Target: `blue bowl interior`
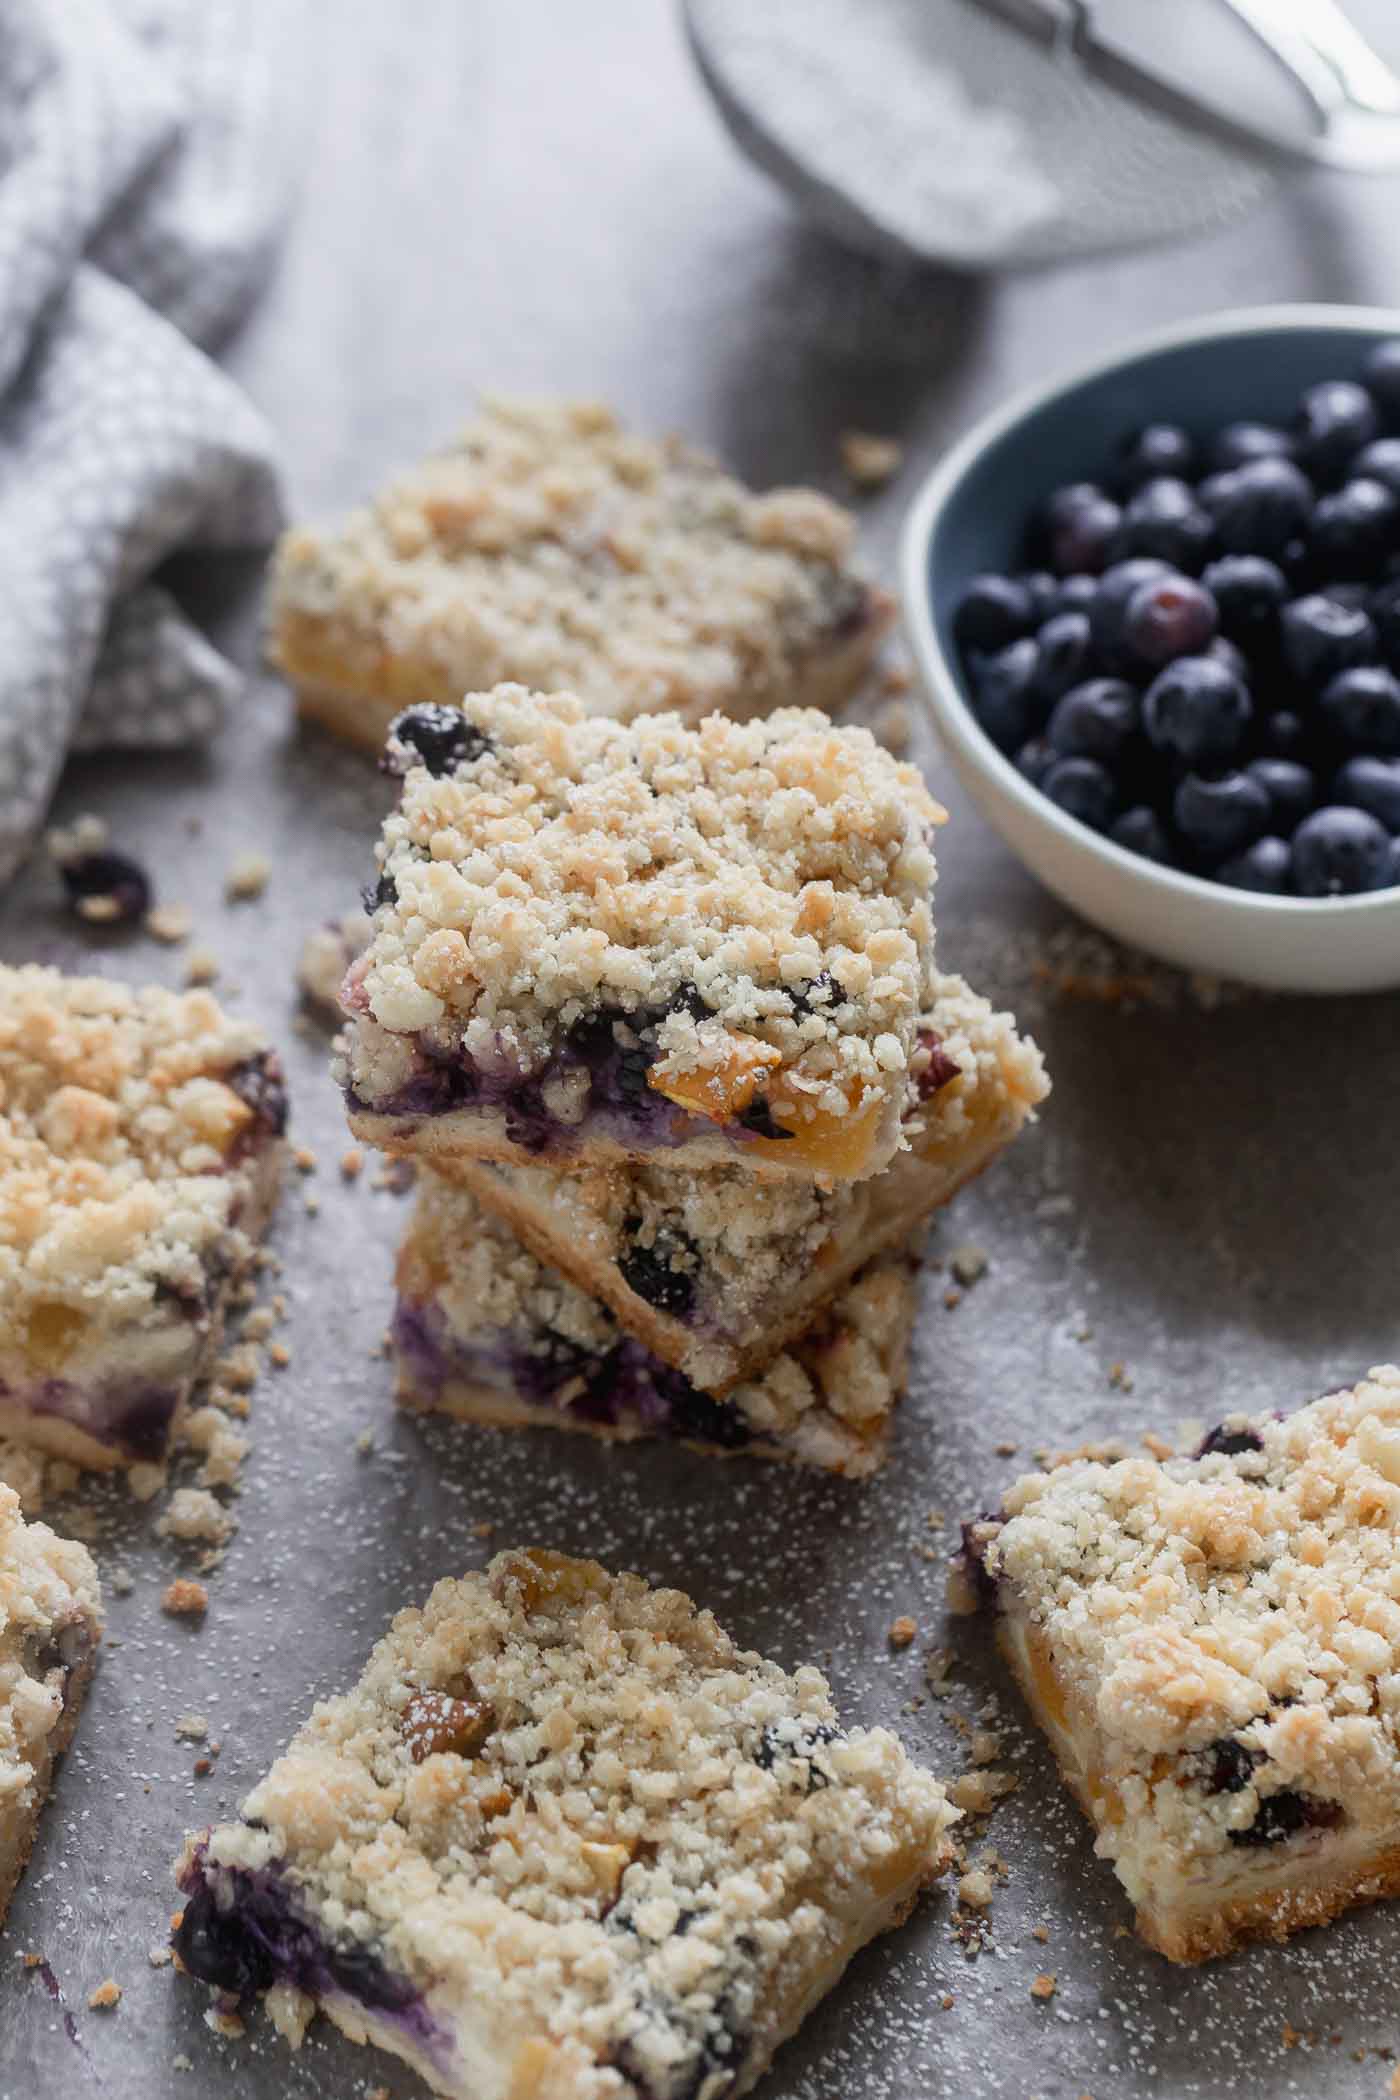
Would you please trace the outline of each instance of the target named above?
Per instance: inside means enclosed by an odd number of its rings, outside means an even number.
[[[1054,488],[1067,482],[1107,478],[1122,440],[1146,422],[1175,422],[1202,439],[1231,420],[1290,423],[1301,391],[1324,378],[1356,378],[1370,346],[1394,332],[1297,324],[1166,347],[1084,380],[1016,421],[984,449],[959,481],[933,525],[929,543],[928,583],[940,645],[950,665],[961,664],[950,626],[958,600],[972,575],[988,570],[1007,572],[1026,569],[1024,541],[1030,514]]]

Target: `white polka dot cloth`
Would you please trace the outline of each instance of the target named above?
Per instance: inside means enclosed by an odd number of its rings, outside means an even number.
[[[69,749],[167,747],[208,739],[239,684],[238,676],[152,574],[176,550],[230,550],[267,544],[281,520],[270,430],[202,348],[230,329],[254,294],[279,226],[286,155],[274,23],[283,0],[0,0],[0,728],[0,877],[15,866],[41,819]]]

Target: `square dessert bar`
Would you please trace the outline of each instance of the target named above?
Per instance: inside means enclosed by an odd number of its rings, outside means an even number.
[[[893,1412],[903,1391],[915,1301],[913,1260],[891,1253],[868,1264],[765,1368],[721,1394],[705,1391],[621,1330],[609,1311],[526,1250],[503,1221],[482,1211],[470,1192],[425,1169],[398,1265],[398,1301],[391,1329],[400,1406],[497,1427],[549,1427],[583,1431],[608,1440],[675,1438],[713,1453],[784,1459],[855,1477],[871,1474],[885,1461]]]
[[[81,1544],[57,1537],[45,1524],[23,1522],[17,1495],[0,1484],[0,1804],[0,1923],[31,1852],[58,1760],[71,1742],[96,1659],[103,1624],[98,1579],[90,1554]]]
[[[894,1153],[931,972],[932,831],[942,815],[913,768],[896,762],[863,729],[837,728],[816,712],[786,711],[744,726],[713,715],[691,730],[671,716],[642,717],[628,725],[587,715],[577,698],[504,687],[451,708],[411,708],[395,722],[387,759],[404,777],[399,806],[384,824],[372,938],[342,992],[351,1021],[339,1066],[355,1135],[382,1149],[443,1160],[462,1156],[583,1168],[630,1158],[706,1167],[724,1163],[833,1181],[876,1173]]]
[[[753,1375],[811,1323],[820,1308],[874,1257],[899,1245],[1014,1138],[1049,1089],[1038,1049],[956,977],[942,975],[911,1055],[904,1132],[907,1145],[880,1177],[826,1187],[792,1177],[762,1181],[738,1167],[698,1172],[648,1163],[601,1168],[571,1176],[550,1168],[460,1160],[446,1170],[509,1223],[531,1250],[605,1304],[648,1351],[712,1394]]]
[[[395,712],[415,700],[455,703],[462,693],[506,682],[576,691],[590,711],[620,717],[673,710],[693,722],[716,710],[739,720],[791,704],[838,709],[860,684],[892,616],[892,602],[849,566],[853,520],[823,496],[803,489],[753,495],[702,454],[676,441],[652,442],[627,431],[600,405],[490,402],[457,445],[398,478],[367,508],[324,530],[296,528],[282,541],[273,574],[270,647],[274,659],[298,689],[302,712],[377,752]]]
[[[1074,1463],[1017,1482],[997,1517],[969,1527],[969,1549],[994,1588],[1001,1645],[1031,1708],[1136,1909],[1139,1934],[1173,1961],[1191,1962],[1222,1954],[1253,1938],[1283,1939],[1363,1901],[1400,1892],[1400,1373],[1389,1366],[1286,1417],[1228,1418],[1191,1457]]]
[[[787,1671],[740,1648],[684,1595],[553,1552],[503,1552],[484,1574],[439,1582],[423,1609],[401,1611],[350,1694],[321,1703],[234,1821],[188,1842],[177,1871],[185,1900],[174,1943],[184,1969],[240,1999],[268,1991],[271,2016],[295,2044],[317,2006],[356,2041],[372,2041],[413,2064],[434,2090],[459,2100],[727,2100],[752,2088],[774,2053],[867,1941],[899,1922],[947,1861],[953,1812],[938,1781],[910,1762],[887,1730],[842,1729],[818,1670]]]
[[[257,1026],[228,1017],[207,993],[138,989],[34,966],[0,969],[0,1435],[38,1446],[85,1467],[162,1461],[194,1380],[217,1343],[227,1296],[249,1262],[274,1201],[282,1166],[286,1100],[278,1062]]]

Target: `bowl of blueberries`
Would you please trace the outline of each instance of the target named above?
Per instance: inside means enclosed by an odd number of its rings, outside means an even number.
[[[1280,990],[1339,993],[1400,987],[1400,312],[1291,305],[1179,325],[1018,400],[980,424],[942,460],[912,507],[901,552],[905,617],[934,724],[968,792],[1009,845],[1056,895],[1118,938],[1180,966]]]

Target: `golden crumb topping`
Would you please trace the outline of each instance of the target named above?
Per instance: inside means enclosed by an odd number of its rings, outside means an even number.
[[[142,1318],[164,1289],[196,1302],[210,1264],[232,1256],[244,1176],[238,1169],[279,1120],[283,1104],[264,1036],[254,1024],[230,1018],[207,992],[172,993],[30,967],[0,969],[0,1335],[44,1370],[48,1354],[62,1354],[85,1316],[118,1323]]]
[[[774,1995],[798,2005],[870,1927],[888,1922],[891,1903],[942,1867],[952,1813],[939,1782],[910,1763],[889,1731],[839,1728],[824,1678],[812,1667],[791,1672],[737,1648],[713,1618],[680,1593],[543,1550],[498,1554],[486,1574],[439,1582],[423,1609],[399,1613],[352,1693],[322,1703],[242,1809],[246,1821],[214,1830],[200,1872],[218,1891],[221,1875],[277,1868],[328,1937],[363,1945],[426,1993],[427,2014],[455,2036],[464,2063],[489,2055],[493,2091],[527,2036],[547,2037],[572,2067],[580,2100],[640,2090],[689,2092],[697,2068],[743,2061],[756,2029],[774,2042]]]
[[[100,1636],[102,1618],[98,1578],[91,1556],[82,1544],[56,1536],[45,1524],[24,1522],[17,1494],[0,1484],[0,1797],[4,1802],[8,1838],[11,1822],[17,1830],[41,1804],[43,1777],[49,1757],[48,1739],[64,1716],[64,1668],[78,1662]]]
[[[439,701],[505,681],[575,691],[593,713],[762,711],[790,700],[811,657],[884,625],[884,603],[846,566],[854,528],[848,514],[814,491],[788,489],[755,496],[700,454],[676,442],[654,442],[627,432],[596,403],[516,403],[494,400],[453,448],[401,476],[336,528],[292,530],[278,549],[272,592],[273,650],[293,679],[334,675],[364,689]]]

